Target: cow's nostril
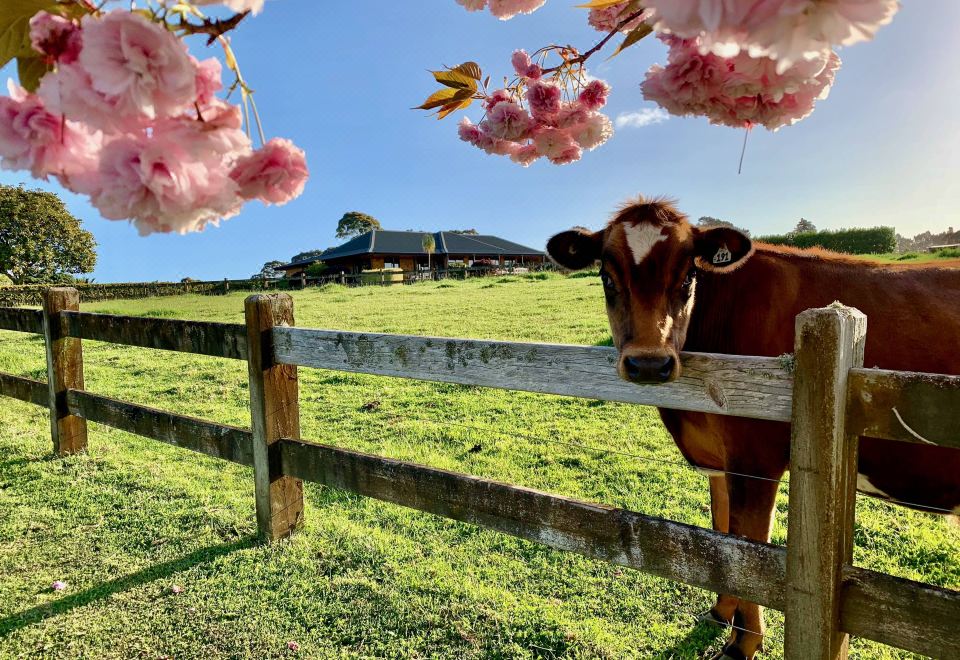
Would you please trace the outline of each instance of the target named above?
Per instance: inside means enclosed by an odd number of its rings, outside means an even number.
[[[637,383],[650,384],[663,383],[669,381],[673,374],[675,366],[675,358],[669,354],[664,356],[625,356],[623,363],[625,376],[631,381]]]
[[[675,360],[673,356],[667,356],[660,369],[658,374],[663,382],[669,380],[673,373],[675,365]]]

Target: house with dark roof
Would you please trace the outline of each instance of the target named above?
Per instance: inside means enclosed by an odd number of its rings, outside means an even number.
[[[450,232],[432,232],[436,249],[429,258],[422,245],[427,232],[379,230],[372,230],[318,256],[279,267],[289,277],[297,277],[308,267],[317,262],[326,263],[328,273],[358,273],[366,270],[399,269],[406,271],[426,270],[428,266],[433,269],[487,265],[506,267],[525,267],[544,263],[546,257],[544,252],[494,236],[461,234]]]

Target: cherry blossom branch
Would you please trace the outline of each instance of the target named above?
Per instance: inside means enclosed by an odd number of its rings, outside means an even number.
[[[555,73],[563,68],[575,65],[581,65],[594,54],[600,50],[617,34],[627,25],[641,16],[645,11],[643,8],[632,13],[622,20],[602,39],[590,49],[570,60],[566,60],[563,64],[543,70],[543,74]],[[576,52],[576,48],[568,47],[568,49]]]
[[[183,35],[189,35],[204,34],[208,35],[207,44],[208,46],[228,32],[233,30],[251,13],[249,10],[234,15],[226,19],[214,19],[204,18],[202,23],[198,25],[190,23],[182,19],[176,28],[183,31]]]

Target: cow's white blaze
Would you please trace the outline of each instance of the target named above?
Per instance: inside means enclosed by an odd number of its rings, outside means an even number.
[[[669,337],[674,325],[674,318],[669,315],[659,324],[659,328],[661,332],[661,341],[666,342]]]
[[[641,223],[632,226],[624,225],[625,237],[635,263],[639,265],[649,254],[657,243],[667,240],[667,236],[664,232],[664,228],[645,223]]]

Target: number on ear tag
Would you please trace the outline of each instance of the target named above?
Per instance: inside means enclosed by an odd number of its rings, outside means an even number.
[[[728,263],[732,261],[732,253],[724,243],[717,251],[713,257],[712,262],[714,264],[723,264]]]

